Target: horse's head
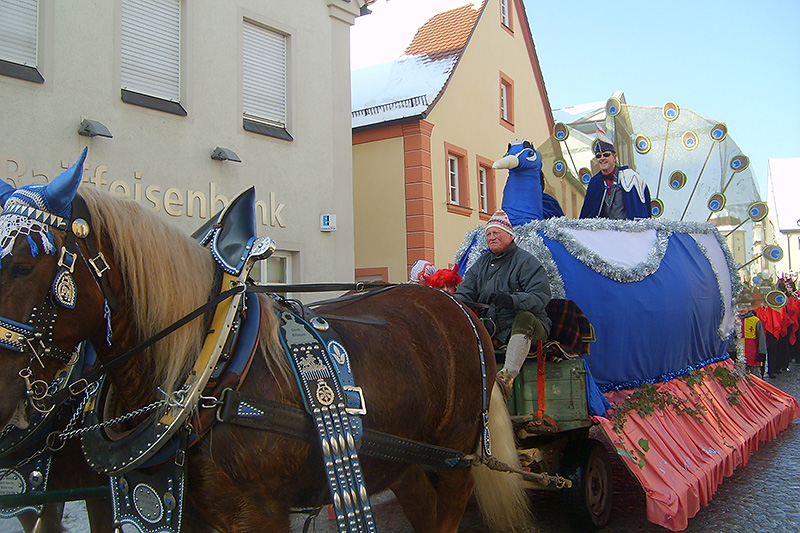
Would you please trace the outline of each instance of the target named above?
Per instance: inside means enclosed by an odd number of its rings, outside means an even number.
[[[4,207],[0,219],[0,391],[0,428],[12,422],[21,427],[26,425],[26,394],[34,404],[45,397],[53,375],[61,368],[75,362],[77,345],[102,323],[103,312],[104,297],[87,265],[88,257],[83,241],[91,230],[88,221],[76,217],[73,205],[81,180],[86,149],[77,162],[48,185],[28,185],[17,189],[0,180],[0,203]]]
[[[539,178],[542,163],[540,155],[534,148],[530,141],[526,140],[513,140],[508,144],[508,148],[504,157],[494,162],[493,168],[514,170],[517,172],[530,172],[533,177]]]

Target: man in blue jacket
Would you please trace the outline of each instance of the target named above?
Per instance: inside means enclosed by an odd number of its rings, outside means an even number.
[[[647,218],[651,217],[650,204],[651,200],[649,190],[643,179],[633,170],[625,166],[617,167],[617,156],[614,146],[610,143],[598,140],[595,144],[593,149],[600,171],[592,177],[588,185],[580,215],[580,218],[598,217],[616,219],[630,219]]]

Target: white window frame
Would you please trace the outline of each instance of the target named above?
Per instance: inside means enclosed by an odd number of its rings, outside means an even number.
[[[478,165],[479,179],[479,208],[481,212],[488,213],[488,172],[486,168],[482,165]]]
[[[500,11],[501,23],[505,26],[510,28],[509,0],[500,0]]]
[[[506,121],[510,122],[509,119],[508,92],[508,87],[505,83],[501,82],[500,87],[500,104],[501,118]]]
[[[448,174],[449,194],[448,192],[449,203],[455,205],[460,205],[460,194],[459,157],[450,153],[448,156]]]
[[[251,120],[279,128],[287,129],[288,115],[287,103],[288,99],[288,36],[284,33],[244,18],[242,28],[242,97],[243,115],[246,120]]]
[[[292,274],[293,270],[294,252],[286,251],[275,251],[270,257],[257,263],[251,272],[251,276],[255,279],[258,284],[283,285],[293,284],[293,278]],[[272,282],[268,281],[268,270],[271,259],[284,259],[284,273],[285,282]],[[291,293],[284,293],[284,297],[291,297]]]
[[[120,67],[120,82],[122,90],[170,102],[181,102],[181,32],[182,4],[181,0],[122,0]]]

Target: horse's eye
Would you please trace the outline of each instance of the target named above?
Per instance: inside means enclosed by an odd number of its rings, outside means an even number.
[[[32,273],[34,269],[34,265],[30,264],[18,264],[13,267],[13,273],[14,277],[19,278],[24,277]]]

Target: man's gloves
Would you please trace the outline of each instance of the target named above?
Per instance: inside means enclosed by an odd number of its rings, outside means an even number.
[[[514,309],[514,302],[512,297],[509,293],[495,292],[489,300],[499,309]]]

